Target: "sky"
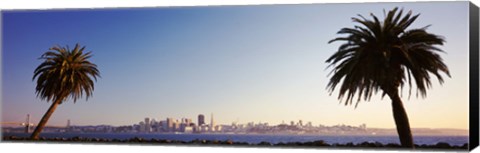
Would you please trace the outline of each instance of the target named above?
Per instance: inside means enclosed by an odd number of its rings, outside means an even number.
[[[33,122],[38,122],[51,103],[37,98],[35,94],[35,83],[32,79],[34,69],[42,62],[38,57],[54,45],[68,45],[72,47],[78,42],[94,54],[91,61],[97,64],[102,77],[96,82],[93,97],[79,100],[75,103],[70,100],[60,105],[49,120],[48,125],[65,125],[70,118],[72,125],[128,125],[135,124],[147,117],[163,120],[168,117],[196,119],[198,114],[205,114],[208,123],[212,112],[216,123],[223,124],[255,122],[267,122],[271,124],[301,120],[305,123],[310,121],[314,124],[332,125],[343,124],[356,126],[365,123],[368,127],[395,128],[391,108],[391,101],[387,98],[381,99],[379,93],[368,102],[362,101],[357,107],[344,105],[337,99],[338,91],[330,95],[326,89],[330,70],[325,60],[336,51],[340,43],[327,44],[329,40],[339,36],[335,33],[344,27],[354,27],[351,18],[359,14],[366,16],[371,12],[383,18],[383,9],[389,10],[397,6],[422,14],[411,27],[419,28],[432,24],[427,31],[445,37],[446,43],[441,48],[447,53],[441,54],[452,75],[441,85],[434,79],[433,88],[429,90],[425,99],[404,95],[402,99],[413,128],[451,128],[468,129],[468,2],[438,2],[434,3],[386,3],[352,4],[290,5],[182,7],[170,7],[123,9],[105,9],[2,11],[2,89],[1,108],[2,122],[23,122],[29,113]]]

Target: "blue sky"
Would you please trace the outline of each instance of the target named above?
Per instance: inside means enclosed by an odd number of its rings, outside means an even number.
[[[233,6],[189,7],[169,7],[134,9],[93,9],[69,10],[3,11],[2,17],[2,121],[23,121],[27,113],[31,114],[34,122],[38,121],[50,104],[35,97],[34,84],[32,80],[33,71],[41,61],[37,58],[50,47],[57,44],[73,46],[79,43],[95,54],[90,60],[97,64],[102,76],[97,82],[93,97],[87,101],[68,102],[60,105],[48,123],[54,125],[65,125],[68,118],[76,125],[100,124],[123,125],[137,123],[145,117],[164,119],[168,117],[180,118],[184,117],[196,119],[197,115],[214,113],[217,123],[229,124],[234,121],[245,122],[267,122],[274,124],[295,120],[312,121],[315,125],[322,124],[328,125],[343,124],[358,125],[364,123],[371,127],[394,127],[389,99],[372,98],[371,102],[363,102],[356,108],[338,103],[336,91],[331,97],[325,89],[328,80],[325,60],[336,51],[339,43],[327,44],[341,27],[352,27],[351,17],[361,14],[367,17],[370,12],[382,17],[383,9],[388,10],[396,6],[422,14],[412,26],[418,28],[432,24],[428,31],[445,37],[447,42],[442,48],[448,53],[442,55],[452,74],[452,78],[447,79],[442,87],[436,81],[425,99],[403,99],[413,127],[468,128],[468,13],[468,2],[441,2],[437,3],[396,3],[297,5]]]

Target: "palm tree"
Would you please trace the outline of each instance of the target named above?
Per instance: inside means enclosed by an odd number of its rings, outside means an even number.
[[[85,47],[80,48],[80,44],[76,44],[75,48],[71,50],[67,47],[63,47],[55,46],[51,48],[38,59],[45,60],[34,71],[33,81],[37,77],[36,95],[43,100],[51,101],[53,102],[48,110],[44,115],[35,129],[31,136],[31,139],[38,139],[40,133],[50,117],[58,106],[70,96],[73,100],[74,103],[85,94],[87,100],[92,95],[94,88],[94,83],[92,77],[96,81],[99,76],[99,72],[96,65],[87,60],[91,57],[91,52],[83,53]]]
[[[399,137],[402,146],[414,148],[408,117],[402,103],[399,93],[399,86],[402,90],[407,81],[409,88],[409,98],[410,98],[412,86],[412,78],[415,83],[417,91],[415,95],[421,94],[422,98],[426,98],[426,92],[431,86],[431,80],[430,75],[435,75],[441,85],[443,82],[442,72],[450,77],[449,70],[437,52],[444,52],[435,45],[443,45],[444,39],[440,36],[426,32],[428,26],[421,28],[406,30],[417,18],[419,14],[413,16],[411,11],[402,17],[403,9],[397,13],[398,8],[389,11],[382,22],[375,15],[371,14],[373,20],[369,20],[358,14],[361,19],[357,18],[352,18],[353,22],[360,23],[352,28],[343,28],[336,34],[345,34],[345,37],[338,37],[328,42],[331,43],[337,41],[344,42],[333,55],[325,61],[331,64],[327,67],[333,67],[330,80],[327,86],[331,95],[337,86],[340,86],[338,99],[342,102],[346,96],[345,105],[351,105],[356,94],[357,96],[355,108],[361,100],[369,101],[373,94],[383,90],[382,98],[387,94],[392,101],[393,114]]]

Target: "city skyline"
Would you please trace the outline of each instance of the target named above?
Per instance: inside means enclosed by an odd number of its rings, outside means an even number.
[[[392,128],[382,128],[368,127],[367,124],[353,125],[339,124],[330,126],[321,124],[315,125],[308,121],[303,122],[303,120],[293,121],[289,123],[273,124],[257,122],[239,123],[233,122],[230,124],[220,124],[216,125],[212,122],[205,124],[196,123],[190,118],[182,118],[180,119],[168,117],[162,119],[146,117],[138,123],[133,123],[129,125],[114,126],[105,124],[99,125],[72,125],[69,119],[65,126],[46,126],[46,132],[53,133],[124,133],[133,134],[137,133],[164,134],[210,134],[214,133],[221,134],[250,134],[297,135],[344,135],[357,136],[361,135],[366,136],[377,136],[396,135],[396,129]],[[462,129],[440,128],[413,128],[414,133],[418,136],[469,136],[468,130]],[[1,131],[8,133],[31,133],[32,128],[36,126],[32,124],[23,124],[24,127],[12,126],[3,126]],[[213,113],[210,120],[213,121]],[[197,116],[203,116],[202,113]]]
[[[195,121],[191,118],[185,117],[178,118],[172,117],[151,117],[151,116],[142,118],[145,120],[140,120],[140,122],[136,123],[135,122],[135,121],[130,124],[120,125],[116,125],[119,126],[126,126],[134,124],[138,124],[142,123],[144,124],[150,121],[150,122],[157,121],[162,121],[173,120],[177,122],[182,121],[186,119],[190,120],[190,123],[196,123],[196,125],[207,125],[209,126],[214,125],[212,121],[212,116],[209,124],[206,124],[205,120],[203,114],[198,114],[198,121],[196,122],[192,122]],[[26,114],[26,119],[24,122],[20,121],[16,123],[21,123],[21,125],[12,124],[8,124],[13,127],[18,126],[24,126],[28,125],[33,126],[35,125],[36,121],[31,121],[30,118],[30,114]],[[252,121],[238,122],[238,120],[237,120],[226,123],[219,123],[219,125],[243,124],[254,123],[261,123],[261,124],[265,123],[269,124],[271,123],[258,121],[259,122]],[[277,124],[277,125],[290,123],[291,124],[298,124],[302,125],[303,121],[301,118],[297,120],[288,121],[282,120],[282,122]],[[72,123],[70,119],[67,119],[65,123],[65,127],[74,126],[98,126],[96,125],[83,125]],[[62,125],[52,125],[50,126],[58,127],[62,127]],[[332,124],[335,125],[346,125],[342,123],[337,123],[339,124]],[[202,116],[203,118],[202,123],[200,120],[200,116]],[[312,121],[308,121],[306,122],[313,125]],[[108,124],[97,124],[100,125],[110,125]],[[320,123],[316,125],[324,125]],[[9,126],[7,125],[6,125],[7,128]]]
[[[447,42],[441,48],[447,52],[441,55],[451,70],[452,78],[445,79],[445,84],[441,86],[435,80],[425,99],[414,97],[408,99],[404,91],[403,99],[413,128],[419,127],[468,129],[468,59],[467,2],[441,2],[437,3],[403,3],[349,4],[203,7],[176,7],[135,9],[20,11],[2,11],[3,26],[2,67],[2,121],[24,121],[25,114],[31,114],[31,122],[37,122],[51,104],[34,97],[34,83],[31,79],[33,70],[40,62],[37,58],[50,47],[57,44],[73,46],[77,42],[93,53],[92,61],[98,65],[102,76],[98,81],[92,98],[87,101],[81,99],[74,104],[70,101],[64,102],[54,114],[48,125],[64,125],[67,119],[71,119],[72,123],[82,125],[97,124],[124,125],[148,116],[169,116],[173,118],[188,116],[194,119],[200,112],[216,114],[215,124],[228,124],[233,121],[244,122],[267,122],[273,124],[300,119],[315,124],[333,125],[343,123],[350,125],[366,124],[372,127],[394,128],[389,98],[380,99],[380,94],[375,95],[370,102],[361,102],[357,108],[341,104],[334,93],[330,96],[326,89],[328,79],[325,61],[337,48],[339,44],[327,44],[328,40],[333,39],[340,28],[354,26],[350,19],[358,14],[367,15],[371,12],[377,14],[397,6],[421,14],[412,27],[419,28],[432,24],[428,31],[444,36]],[[340,9],[345,11],[338,14],[330,13]]]

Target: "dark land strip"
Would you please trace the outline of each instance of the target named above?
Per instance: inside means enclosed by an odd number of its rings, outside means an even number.
[[[197,139],[190,141],[169,140],[163,139],[146,139],[135,137],[128,139],[115,139],[93,138],[74,137],[70,138],[50,138],[40,137],[39,140],[32,140],[28,138],[12,136],[5,137],[1,141],[8,142],[45,142],[68,143],[86,143],[109,144],[138,144],[153,145],[157,144],[166,145],[178,145],[219,146],[234,146],[257,147],[277,147],[300,148],[383,148],[387,149],[392,148],[403,149],[399,144],[392,143],[384,144],[378,142],[347,143],[343,144],[336,143],[330,144],[322,140],[313,141],[305,142],[290,142],[284,143],[282,142],[273,144],[268,142],[253,143],[241,142],[235,142],[231,140],[205,140]],[[455,145],[451,145],[445,142],[439,142],[436,144],[429,145],[423,144],[419,145],[415,144],[415,149],[431,149],[464,150],[468,150],[468,142],[460,146]]]

